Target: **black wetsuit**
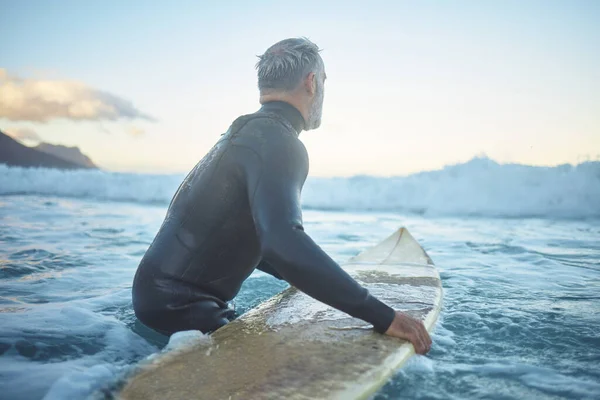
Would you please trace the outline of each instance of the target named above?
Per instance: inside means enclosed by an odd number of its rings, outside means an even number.
[[[270,102],[263,105],[256,113],[239,117],[215,145],[187,176],[172,199],[163,224],[139,265],[133,284],[133,305],[137,317],[147,326],[167,334],[182,330],[195,329],[210,333],[228,322],[235,316],[226,303],[235,297],[245,279],[257,268],[284,280],[318,300],[372,324],[378,332],[386,331],[394,317],[394,311],[371,295],[335,263],[303,230],[300,200],[301,190],[308,173],[308,155],[298,136],[304,125],[304,119],[296,108],[284,102]]]

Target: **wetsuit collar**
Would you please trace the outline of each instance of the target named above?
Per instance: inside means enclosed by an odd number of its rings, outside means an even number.
[[[263,104],[260,110],[264,112],[271,112],[276,113],[288,120],[298,135],[303,130],[305,126],[305,122],[303,117],[299,110],[290,104],[282,101],[271,101]]]

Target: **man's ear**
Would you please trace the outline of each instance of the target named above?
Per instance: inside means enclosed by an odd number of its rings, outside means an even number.
[[[307,76],[304,81],[304,87],[305,89],[310,95],[314,95],[316,91],[316,84],[317,84],[316,80],[316,76],[314,72],[310,72]]]

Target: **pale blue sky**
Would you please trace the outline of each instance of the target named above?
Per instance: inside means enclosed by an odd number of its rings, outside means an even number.
[[[310,153],[312,175],[404,174],[464,161],[483,153],[498,161],[543,165],[574,163],[600,155],[600,1],[371,1],[366,2],[276,1],[187,2],[113,1],[0,1],[0,66],[13,76],[34,80],[78,81],[86,86],[130,100],[137,109],[156,118],[155,122],[132,120],[75,122],[64,118],[44,123],[0,119],[0,130],[32,129],[45,141],[77,146],[107,169],[161,172],[185,171],[195,164],[236,117],[259,108],[254,57],[278,40],[305,35],[320,46],[328,74],[322,128],[300,135]],[[143,135],[127,134],[133,128],[145,130]]]

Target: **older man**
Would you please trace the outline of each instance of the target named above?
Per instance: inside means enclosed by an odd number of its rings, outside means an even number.
[[[378,332],[410,340],[418,353],[427,353],[432,342],[422,323],[389,307],[371,295],[342,269],[304,232],[300,204],[300,194],[308,172],[308,154],[298,137],[301,131],[320,127],[326,75],[323,61],[315,44],[304,38],[282,40],[271,47],[259,58],[257,65],[261,108],[255,113],[238,117],[215,145],[187,176],[173,197],[165,219],[153,242],[140,263],[133,284],[133,304],[136,315],[144,324],[166,334],[191,328],[211,333],[234,318],[234,313],[226,304],[236,296],[245,279],[257,268],[286,281],[316,299],[373,325]]]

